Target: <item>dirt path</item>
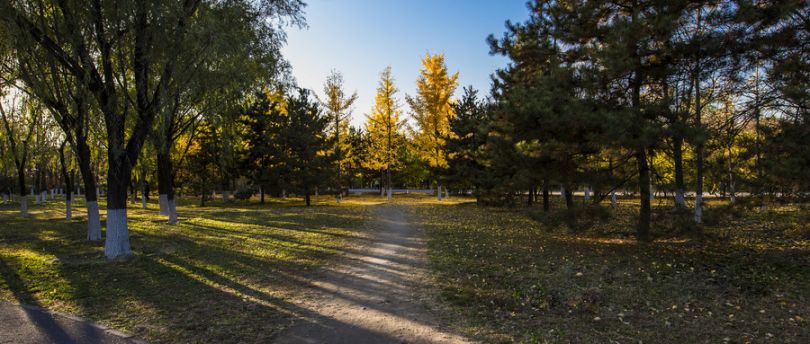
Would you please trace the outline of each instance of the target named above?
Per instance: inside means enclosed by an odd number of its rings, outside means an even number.
[[[425,245],[423,231],[407,223],[403,209],[396,205],[381,205],[375,207],[376,214],[375,229],[367,246],[349,250],[345,261],[315,278],[306,294],[297,304],[317,315],[300,319],[289,329],[277,338],[276,343],[468,343],[472,342],[440,328],[432,311],[425,306],[427,285]]]

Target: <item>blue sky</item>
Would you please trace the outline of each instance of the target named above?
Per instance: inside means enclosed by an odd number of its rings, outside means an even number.
[[[361,125],[371,108],[380,73],[386,66],[391,65],[399,92],[400,102],[405,113],[409,112],[404,100],[405,93],[413,95],[421,59],[427,53],[444,53],[450,72],[459,71],[459,90],[464,86],[471,85],[488,95],[491,75],[495,69],[506,65],[507,60],[500,56],[490,56],[486,38],[490,33],[499,37],[505,30],[505,21],[521,22],[528,18],[525,0],[310,0],[305,10],[308,29],[288,28],[288,41],[282,52],[293,66],[293,74],[300,86],[312,89],[322,95],[322,86],[329,71],[334,68],[343,73],[346,87],[349,91],[357,91],[359,97],[352,114],[352,125]]]

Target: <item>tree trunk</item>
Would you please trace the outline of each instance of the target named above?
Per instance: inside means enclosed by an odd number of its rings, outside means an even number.
[[[638,166],[639,175],[640,207],[639,220],[637,226],[637,235],[639,240],[644,241],[649,240],[649,235],[651,215],[651,203],[650,197],[651,193],[650,186],[650,172],[647,160],[647,155],[645,149],[641,148],[636,153],[636,158]]]
[[[696,193],[695,204],[694,221],[699,224],[702,223],[703,176],[703,143],[702,139],[699,139],[695,147],[696,163]],[[702,106],[700,80],[701,71],[700,66],[701,62],[699,53],[698,53],[695,70],[694,80],[695,86],[695,122],[698,128],[702,128]],[[699,31],[700,29],[700,9],[698,9],[697,20],[697,25]]]
[[[173,185],[173,168],[170,154],[167,152],[159,152],[157,155],[157,160],[158,182],[160,209],[160,214],[169,217],[168,222],[170,224],[176,224],[176,212],[175,191]]]
[[[573,194],[570,190],[570,188],[563,187],[562,189],[563,197],[565,198],[566,208],[570,210],[574,208]]]
[[[108,259],[113,259],[119,257],[132,255],[129,240],[129,234],[127,220],[127,189],[131,175],[131,170],[124,154],[115,154],[115,150],[111,148],[108,154],[109,162],[107,181],[108,188],[107,235],[105,243],[105,254]]]
[[[548,212],[550,209],[549,188],[548,181],[544,179],[542,188],[543,200],[543,208],[544,212]]]
[[[685,208],[685,189],[683,171],[683,138],[679,137],[674,137],[673,150],[673,156],[675,180],[675,205],[677,209],[681,209]]]
[[[614,209],[618,208],[617,207],[617,198],[615,190],[612,190],[611,193],[611,207]]]
[[[171,173],[170,169],[171,163],[170,158],[168,154],[158,153],[157,158],[158,185],[159,197],[159,215],[169,216],[169,211],[168,207],[169,199],[168,195],[170,187]]]
[[[736,193],[733,173],[731,161],[731,148],[729,148],[729,152],[728,156],[729,156],[727,165],[727,169],[728,179],[729,179],[728,184],[730,196],[730,201],[732,204],[736,203]]]
[[[260,186],[260,204],[265,204],[265,196],[264,187],[262,186]]]
[[[387,200],[391,202],[392,196],[391,173],[390,166],[386,169],[387,171],[387,190],[388,188],[387,195]],[[390,142],[390,137],[389,140]]]
[[[141,195],[142,209],[145,209],[144,210],[148,208],[148,187],[144,173],[143,174],[143,170],[141,173]]]
[[[530,207],[533,205],[534,187],[535,186],[531,186],[528,191],[527,204],[528,207]]]
[[[305,203],[308,208],[311,205],[310,192],[309,188],[306,188],[305,193]]]
[[[438,201],[442,201],[442,187],[441,183],[437,180],[437,199]]]
[[[96,182],[92,170],[90,161],[91,157],[89,146],[85,141],[76,143],[77,153],[76,157],[85,189],[86,208],[88,215],[87,239],[91,241],[97,241],[102,239],[99,209],[97,201],[96,186]]]
[[[28,216],[27,191],[25,183],[25,173],[24,166],[18,165],[17,167],[18,181],[20,204],[20,211],[22,216],[24,217]]]
[[[206,186],[205,188],[206,183],[205,179],[202,180],[201,195],[200,206],[203,207],[206,205],[206,201],[207,193]]]

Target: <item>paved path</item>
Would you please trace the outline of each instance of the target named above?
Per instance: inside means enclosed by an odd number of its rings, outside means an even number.
[[[52,313],[37,307],[27,306],[22,306],[5,302],[0,302],[0,344],[123,344],[146,343],[130,339],[124,334],[109,330],[79,318]]]
[[[368,246],[349,251],[346,261],[314,278],[309,289],[297,304],[315,316],[303,316],[292,327],[277,338],[275,343],[350,343],[354,344],[371,343],[471,343],[467,339],[439,327],[433,313],[425,305],[430,303],[426,295],[427,281],[425,245],[423,232],[406,222],[403,209],[395,205],[382,205],[374,207],[377,214],[376,227]]]

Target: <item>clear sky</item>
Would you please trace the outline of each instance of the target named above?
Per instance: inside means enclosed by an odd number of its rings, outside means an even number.
[[[505,30],[505,21],[521,22],[529,18],[525,0],[308,0],[306,10],[307,29],[288,28],[288,41],[282,52],[293,66],[293,74],[300,86],[312,89],[321,96],[324,81],[330,70],[335,69],[343,73],[346,90],[357,91],[359,97],[352,114],[352,125],[361,125],[371,108],[380,73],[386,66],[391,66],[399,92],[400,103],[405,113],[410,113],[404,99],[405,94],[413,95],[422,57],[427,53],[444,53],[450,72],[459,72],[459,92],[463,86],[472,85],[485,95],[489,92],[491,74],[498,68],[506,65],[507,61],[503,56],[490,56],[486,37],[490,34],[500,37]]]

